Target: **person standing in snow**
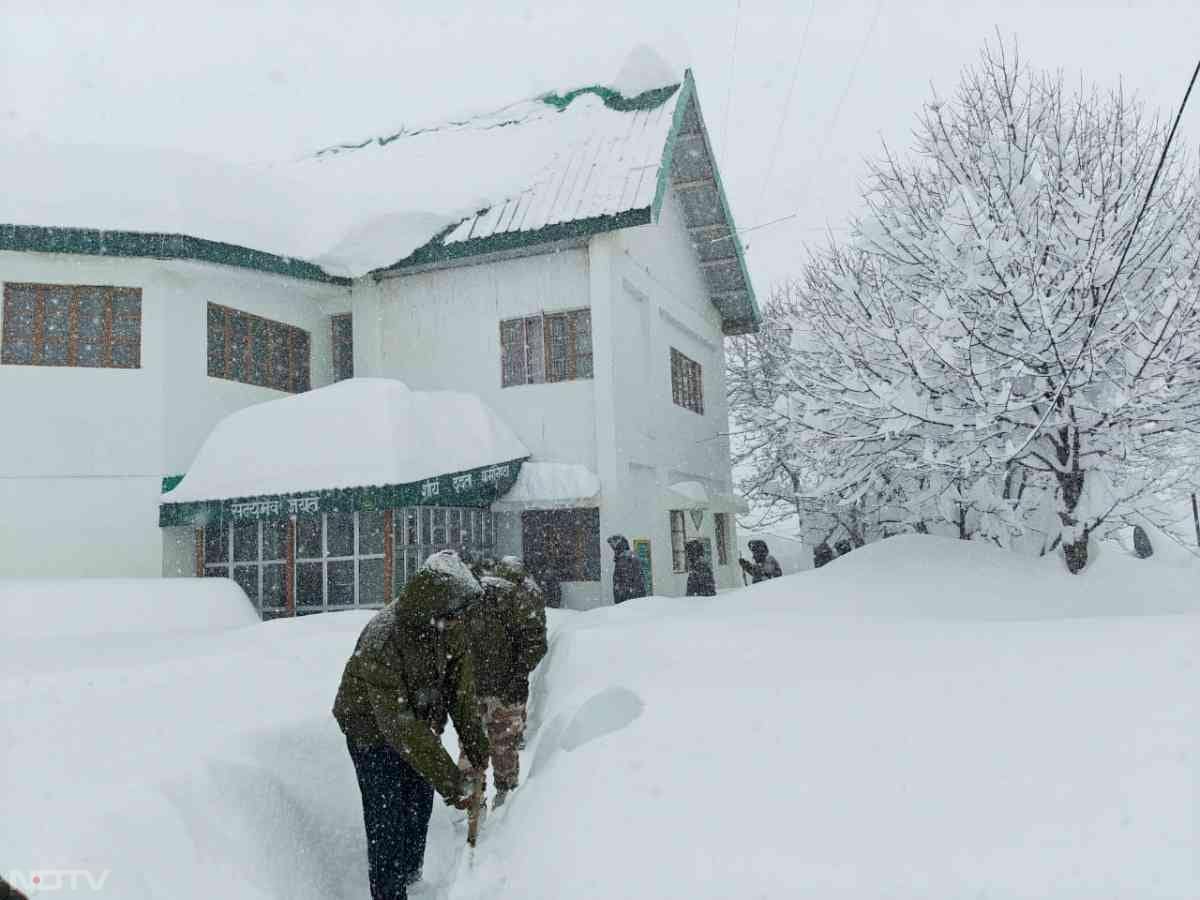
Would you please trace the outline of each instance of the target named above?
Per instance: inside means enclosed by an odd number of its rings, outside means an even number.
[[[689,540],[685,546],[688,574],[686,592],[686,596],[716,596],[715,579],[710,565],[706,558],[703,541],[697,540]]]
[[[490,742],[494,784],[496,789],[493,808],[501,807],[510,791],[516,788],[519,780],[519,747],[525,726],[530,674],[547,652],[546,615],[541,591],[525,570],[519,557],[507,556],[489,572],[485,567],[477,571],[484,588],[483,599],[472,606],[466,617],[466,629],[472,657],[480,714]],[[464,753],[459,759],[459,766],[470,770],[471,763]]]
[[[408,886],[420,880],[434,789],[453,807],[467,810],[487,767],[489,744],[478,714],[473,668],[463,618],[469,605],[483,594],[483,588],[455,552],[447,550],[431,555],[398,597],[368,621],[344,670],[332,711],[345,735],[360,787],[367,838],[372,900],[405,900]],[[447,716],[452,718],[470,767],[463,772],[440,742]]]
[[[614,603],[618,604],[627,600],[645,596],[646,588],[640,560],[632,551],[628,540],[623,535],[615,534],[608,538],[607,542],[614,554],[614,566],[613,585]]]
[[[768,547],[764,540],[756,539],[749,541],[748,545],[753,557],[753,563],[749,562],[743,558],[739,558],[739,564],[744,572],[750,575],[754,584],[782,576],[782,570],[776,559],[769,554]]]

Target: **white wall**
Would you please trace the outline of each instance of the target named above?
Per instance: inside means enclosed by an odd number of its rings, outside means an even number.
[[[666,487],[677,481],[695,480],[705,484],[711,494],[732,494],[723,339],[720,316],[712,304],[675,195],[669,191],[658,223],[593,238],[590,248],[594,256],[609,258],[610,274],[604,288],[611,301],[615,407],[613,438],[616,454],[613,466],[618,489],[606,492],[601,531],[651,539],[654,588],[661,594],[683,594],[687,575],[673,573]],[[671,388],[670,349],[674,347],[702,366],[704,415],[673,404]],[[719,587],[739,585],[734,516],[728,514],[730,563],[715,570]],[[710,508],[698,533],[688,520],[688,537],[709,537],[715,549],[714,519]]]
[[[207,377],[205,312],[211,301],[305,328],[312,333],[312,382],[315,387],[330,380],[330,331],[323,306],[349,289],[223,267],[184,262],[11,252],[0,252],[0,281],[129,286],[142,288],[141,369],[129,370],[0,365],[0,536],[0,574],[158,575],[163,571],[163,539],[157,524],[157,501],[162,476],[186,471],[205,436],[222,416],[252,403],[284,395],[280,392]]]
[[[502,388],[499,325],[504,319],[589,306],[588,255],[584,248],[429,272],[357,285],[354,294],[356,374],[398,378],[414,389],[466,391],[480,396],[517,434],[538,459],[581,463],[596,470],[594,383],[590,380]],[[360,347],[358,320],[380,322],[378,351],[368,341]]]

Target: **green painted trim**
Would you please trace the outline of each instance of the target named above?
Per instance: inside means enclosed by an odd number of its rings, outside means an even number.
[[[666,196],[677,138],[682,126],[689,100],[693,97],[695,90],[694,80],[690,69],[686,69],[682,88],[673,113],[672,122],[662,154],[656,186],[655,196],[652,205],[652,218],[655,223],[659,221],[662,205]],[[715,159],[713,165],[715,171]]]
[[[188,260],[242,268],[304,280],[347,286],[352,283],[351,279],[328,274],[316,264],[295,258],[281,256],[240,246],[177,234],[119,231],[68,227],[54,227],[0,224],[0,250],[130,258],[175,259]]]
[[[539,99],[561,111],[566,109],[574,99],[582,95],[589,94],[599,97],[605,106],[616,111],[626,112],[656,109],[663,104],[680,88],[679,83],[668,86],[647,90],[629,99],[612,88],[600,85],[593,85],[574,89],[563,95],[552,92],[544,95]]]
[[[176,474],[178,475],[163,476],[161,483],[161,493],[166,493],[175,488],[183,480],[184,476],[183,474]]]
[[[159,520],[160,527],[207,525],[216,522],[287,518],[293,514],[301,515],[322,512],[345,512],[393,509],[420,506],[438,506],[487,508],[510,489],[515,482],[525,457],[494,465],[442,475],[406,484],[347,488],[180,503],[161,502]]]
[[[723,214],[733,235],[733,241],[740,270],[744,281],[749,302],[749,316],[731,321],[738,322],[747,319],[753,323],[755,331],[763,319],[757,301],[744,256],[742,243],[737,234],[736,224],[729,205],[717,162],[711,143],[700,105],[698,96],[693,83],[691,99],[695,102],[695,112],[712,165],[713,174]],[[688,75],[690,81],[690,69]]]
[[[564,240],[585,238],[595,234],[648,224],[652,221],[650,207],[610,215],[593,217],[550,225],[531,231],[511,231],[449,244],[443,243],[444,238],[462,222],[449,227],[432,240],[416,250],[404,259],[390,266],[372,271],[372,275],[426,265],[434,265],[485,254],[517,249]]]

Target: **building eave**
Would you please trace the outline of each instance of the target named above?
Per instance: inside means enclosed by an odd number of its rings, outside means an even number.
[[[303,280],[349,287],[351,279],[330,274],[314,263],[241,246],[178,234],[67,227],[0,224],[0,250],[107,257],[187,260],[246,269]]]

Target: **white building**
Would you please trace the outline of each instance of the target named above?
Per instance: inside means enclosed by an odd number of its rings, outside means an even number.
[[[603,539],[624,533],[642,556],[656,594],[683,594],[682,540],[706,539],[720,586],[738,585],[722,338],[757,328],[759,314],[689,72],[681,83],[628,96],[598,86],[526,101],[485,116],[389,135],[250,177],[187,158],[9,146],[0,155],[11,189],[0,200],[0,335],[0,398],[4,411],[0,458],[0,575],[226,574],[243,561],[243,586],[293,610],[320,593],[319,609],[376,601],[385,564],[387,591],[406,577],[405,559],[434,546],[484,538],[490,550],[552,557],[570,605],[587,606],[611,596],[612,559]],[[383,499],[411,497],[397,485],[373,485],[365,507],[290,511],[268,501],[346,485],[299,484],[272,494],[259,490],[180,502],[204,440],[225,417],[248,407],[352,376],[399,380],[414,390],[474,394],[529,450],[512,490],[457,506],[446,495],[381,510]],[[254,571],[234,543],[256,528]],[[286,453],[277,446],[256,458],[261,472]],[[335,548],[357,527],[361,546],[345,553]],[[318,551],[300,552],[316,526]],[[346,514],[358,524],[343,535]]]

